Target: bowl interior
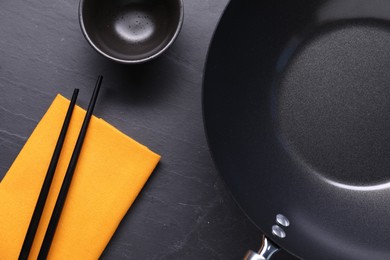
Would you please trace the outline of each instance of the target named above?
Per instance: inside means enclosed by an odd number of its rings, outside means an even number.
[[[83,0],[80,5],[80,21],[87,39],[92,45],[96,49],[104,55],[110,58],[125,61],[137,61],[150,58],[160,53],[168,46],[175,37],[181,25],[182,19],[182,7],[181,0],[113,0],[109,1],[105,0]]]

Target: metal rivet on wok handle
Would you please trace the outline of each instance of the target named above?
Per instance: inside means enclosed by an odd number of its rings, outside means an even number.
[[[243,259],[244,260],[267,260],[271,259],[272,255],[281,249],[278,247],[266,237],[264,235],[263,237],[262,246],[258,253],[257,253],[253,251],[249,250]]]

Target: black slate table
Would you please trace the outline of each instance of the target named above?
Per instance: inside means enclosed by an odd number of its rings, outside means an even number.
[[[240,210],[231,197],[217,173],[212,161],[207,145],[203,128],[201,106],[202,74],[208,46],[218,20],[229,0],[185,0],[185,18],[181,33],[171,48],[158,59],[144,64],[133,66],[117,64],[100,56],[86,42],[80,30],[78,20],[78,0],[4,0],[0,4],[0,178],[1,180],[57,93],[70,97],[74,87],[80,88],[79,105],[86,108],[97,75],[102,74],[105,78],[95,113],[128,135],[162,155],[162,160],[145,187],[125,217],[102,255],[101,259],[240,259],[249,248],[255,249],[259,248],[261,234]],[[282,253],[278,258],[288,258]]]

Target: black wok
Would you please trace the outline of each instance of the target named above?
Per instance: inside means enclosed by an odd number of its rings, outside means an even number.
[[[218,169],[237,202],[255,224],[275,244],[302,259],[390,259],[390,0],[233,0],[228,6],[219,24],[210,47],[204,75],[203,106],[205,127],[210,149]]]

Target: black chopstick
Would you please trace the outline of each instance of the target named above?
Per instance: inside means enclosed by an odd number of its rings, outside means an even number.
[[[74,172],[76,168],[77,161],[81,151],[83,143],[91,117],[92,116],[103,77],[99,76],[97,80],[96,84],[89,106],[81,128],[74,150],[69,164],[57,199],[50,221],[47,229],[45,235],[38,257],[39,260],[46,260],[60,217],[63,207],[65,203],[67,193],[69,189]]]
[[[20,253],[19,258],[21,260],[27,260],[29,255],[40,220],[50,188],[60,155],[69,125],[76,101],[78,95],[79,89],[75,89],[64,120],[53,154],[42,186],[35,208],[27,231]]]

